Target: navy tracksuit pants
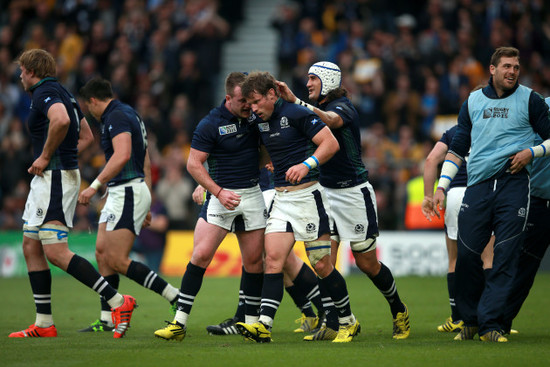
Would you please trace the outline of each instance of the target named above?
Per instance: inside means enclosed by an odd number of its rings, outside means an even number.
[[[479,336],[494,330],[502,330],[503,315],[508,295],[515,277],[521,248],[524,238],[524,231],[529,205],[529,178],[527,170],[514,175],[502,171],[490,179],[468,187],[465,193],[458,218],[458,254],[456,266],[456,302],[458,310],[466,326],[479,326]],[[495,236],[493,268],[486,280],[484,276],[480,255],[487,244],[493,232]]]
[[[540,264],[550,243],[550,200],[531,196],[530,201],[530,206],[527,225],[524,242],[520,253],[517,273],[514,279],[505,309],[504,316],[503,330],[508,333],[511,328],[513,319],[515,318],[528,295],[533,283]]]

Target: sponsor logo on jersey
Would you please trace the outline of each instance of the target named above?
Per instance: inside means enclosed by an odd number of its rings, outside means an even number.
[[[486,108],[483,112],[483,117],[484,119],[493,118],[508,118],[508,116],[509,108],[494,107],[492,108]]]
[[[281,129],[288,128],[289,126],[288,118],[285,116],[283,116],[280,120],[280,125]]]
[[[270,131],[269,123],[265,122],[261,123],[258,123],[258,128],[260,132],[266,132]]]
[[[219,134],[223,136],[228,134],[235,133],[237,132],[237,128],[235,124],[232,124],[230,125],[221,126],[217,129],[219,129]]]

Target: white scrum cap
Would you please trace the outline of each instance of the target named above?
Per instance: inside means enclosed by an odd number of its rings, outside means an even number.
[[[323,62],[318,62],[312,65],[309,70],[307,75],[311,74],[316,76],[320,79],[321,83],[321,95],[325,96],[331,91],[335,89],[340,87],[341,83],[341,71],[339,67],[335,64],[327,61],[321,61]]]

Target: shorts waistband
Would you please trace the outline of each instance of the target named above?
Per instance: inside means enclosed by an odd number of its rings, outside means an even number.
[[[287,192],[298,191],[312,186],[319,183],[317,182],[319,181],[311,181],[305,183],[293,186],[275,187],[275,190],[279,192]]]
[[[136,178],[126,180],[120,181],[119,181],[113,184],[108,184],[108,187],[114,187],[123,185],[127,184],[131,184],[144,182],[144,178],[143,177],[140,177]]]
[[[317,190],[322,190],[323,188],[318,181],[314,181],[311,185],[308,181],[308,186],[302,187],[298,187],[294,190],[279,190],[275,189],[275,195],[300,195]]]

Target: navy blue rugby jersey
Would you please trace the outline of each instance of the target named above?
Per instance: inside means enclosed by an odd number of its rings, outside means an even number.
[[[70,123],[69,128],[65,137],[53,155],[45,170],[53,170],[62,169],[66,170],[78,168],[77,152],[77,147],[80,130],[80,121],[84,116],[75,98],[54,78],[49,77],[42,80],[30,88],[31,94],[32,92],[30,111],[27,123],[30,135],[35,160],[41,155],[47,138],[49,126],[49,120],[47,116],[50,107],[56,103],[62,103],[66,109],[70,119]]]
[[[455,187],[467,187],[467,156],[465,161],[463,161],[462,165],[453,179],[450,184],[449,189]],[[458,128],[458,125],[456,125],[444,132],[444,133],[439,141],[450,147],[451,143],[456,132]]]
[[[291,167],[302,162],[313,154],[316,149],[316,145],[311,140],[325,125],[318,116],[305,107],[287,102],[279,98],[269,121],[257,123],[262,142],[265,146],[268,152],[274,167],[274,183],[275,187],[289,186],[293,185],[285,179],[286,171]],[[314,168],[302,180],[299,184],[318,180],[319,176],[319,168]]]
[[[128,133],[131,135],[132,151],[130,159],[116,176],[108,182],[107,186],[112,186],[126,182],[135,178],[144,177],[144,163],[147,146],[147,136],[144,124],[141,118],[132,107],[117,100],[112,100],[106,108],[101,118],[101,145],[104,151],[106,160],[110,160],[114,152],[112,141],[114,137],[122,133]]]
[[[347,97],[342,97],[328,103],[324,103],[318,107],[324,111],[332,111],[339,115],[343,121],[343,127],[331,130],[340,145],[340,150],[326,163],[320,167],[320,182],[322,186],[330,188],[339,188],[352,187],[363,183],[368,180],[368,172],[362,160],[361,141],[359,127],[359,117],[355,108]]]
[[[221,187],[232,189],[248,188],[257,185],[259,181],[259,135],[255,125],[255,114],[248,119],[242,119],[232,114],[225,106],[225,100],[220,106],[211,110],[209,114],[200,121],[194,132],[191,144],[192,148],[209,154],[207,160],[210,177]]]

